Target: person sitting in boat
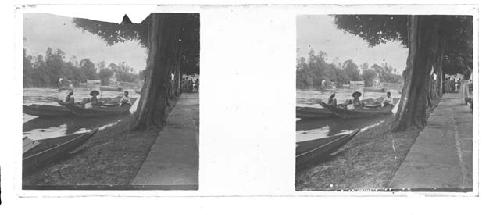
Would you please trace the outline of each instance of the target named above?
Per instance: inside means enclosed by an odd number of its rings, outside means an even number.
[[[129,95],[128,91],[124,91],[124,93],[120,101],[120,106],[127,105],[131,105],[130,97],[127,95]]]
[[[69,91],[68,95],[66,97],[65,102],[68,103],[73,104],[74,102],[73,91]]]
[[[361,101],[360,100],[361,95],[362,95],[359,91],[355,91],[352,95],[353,98],[352,103],[352,104],[355,110],[356,109],[361,108],[363,105]]]
[[[393,105],[393,100],[391,96],[391,92],[389,91],[388,90],[387,95],[388,96],[384,97],[383,104],[382,102],[383,106],[392,105]]]
[[[337,106],[337,99],[335,97],[335,93],[333,93],[329,98],[329,99],[327,104],[332,106],[335,107]]]
[[[91,91],[90,96],[91,94],[90,103],[92,107],[93,107],[101,105],[97,97],[98,94],[99,96],[99,92],[94,90],[95,91]]]

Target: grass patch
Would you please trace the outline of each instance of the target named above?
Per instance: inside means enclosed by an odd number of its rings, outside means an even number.
[[[416,129],[407,131],[394,133],[390,131],[392,120],[392,116],[382,124],[358,134],[350,142],[345,145],[330,159],[318,165],[308,168],[296,173],[296,190],[347,190],[376,189],[387,188],[392,178],[399,167],[404,160],[409,150],[414,143],[420,131]]]

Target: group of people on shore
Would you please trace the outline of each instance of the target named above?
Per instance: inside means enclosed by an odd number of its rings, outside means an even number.
[[[444,84],[444,91],[448,93],[453,93],[458,91],[459,88],[460,90],[460,79],[457,80],[449,77],[445,79]]]
[[[360,99],[361,95],[362,95],[360,91],[355,91],[352,95],[353,99],[347,99],[344,103],[340,104],[337,103],[337,99],[335,97],[335,93],[331,94],[329,98],[327,104],[331,106],[340,108],[345,109],[359,109],[364,107],[366,105]],[[388,105],[394,105],[393,102],[393,98],[391,97],[391,93],[392,92],[388,91],[385,98],[384,96],[379,106],[384,107]]]
[[[198,92],[199,86],[199,79],[195,78],[185,77],[184,76],[181,82],[181,87],[183,92]]]
[[[94,90],[90,92],[90,98],[87,98],[83,100],[83,104],[85,108],[90,108],[100,106],[104,104],[96,97],[99,95],[99,91]],[[123,94],[120,99],[119,104],[120,106],[131,105],[131,100],[129,96],[129,92],[124,90]],[[70,104],[74,104],[75,102],[73,90],[71,90],[71,92],[70,90],[66,96],[65,101],[65,102]]]

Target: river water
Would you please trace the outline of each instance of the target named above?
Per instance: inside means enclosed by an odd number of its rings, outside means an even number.
[[[125,116],[117,116],[94,118],[60,117],[62,118],[41,118],[23,113],[23,137],[27,137],[33,140],[39,140],[49,138],[61,137],[66,135],[85,132],[95,128],[102,128],[107,127],[117,122]],[[23,88],[23,104],[26,105],[36,104],[45,105],[54,105],[58,106],[57,100],[63,100],[69,91],[58,91],[57,89],[43,88]],[[74,93],[75,102],[81,101],[84,98],[90,98],[89,89],[75,88]],[[123,95],[123,92],[115,91],[100,91],[98,98],[112,98]],[[133,90],[128,90],[130,98],[140,98],[140,94],[138,94]],[[130,111],[133,112],[137,109],[138,99],[132,106]]]
[[[296,143],[321,139],[330,137],[339,133],[347,132],[359,128],[360,129],[375,125],[384,121],[388,117],[387,116],[376,117],[368,119],[349,119],[351,120],[336,119],[306,120],[296,119]],[[356,90],[344,88],[336,89],[323,91],[317,90],[296,90],[296,105],[302,107],[306,107],[323,108],[319,103],[320,101],[327,102],[330,95],[335,92],[338,103],[342,103],[347,99],[352,99],[352,93]],[[386,96],[386,92],[365,92],[359,90],[364,95],[359,99],[377,98]],[[390,91],[393,98],[400,98],[399,89],[390,90]]]

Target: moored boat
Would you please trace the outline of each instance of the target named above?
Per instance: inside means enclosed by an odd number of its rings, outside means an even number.
[[[392,114],[392,110],[393,106],[392,105],[388,105],[383,107],[377,108],[363,108],[348,110],[350,109],[344,109],[332,106],[321,102],[320,104],[326,109],[330,111],[336,116],[343,119],[369,118],[370,117],[380,116],[381,115]]]
[[[102,117],[106,116],[123,115],[129,114],[131,112],[129,112],[131,105],[126,105],[120,106],[116,105],[110,106],[98,106],[90,108],[85,108],[77,105],[69,104],[65,106],[71,111],[72,115],[73,114],[80,117]]]
[[[97,128],[89,132],[81,134],[74,134],[56,138],[51,138],[38,141],[37,145],[23,153],[23,174],[28,174],[35,170],[44,166],[48,164],[59,160],[67,155],[78,147],[85,143],[89,138],[97,132]]]
[[[45,117],[63,117],[72,115],[71,111],[64,106],[46,105],[40,105],[35,104],[31,105],[23,105],[23,112],[30,115],[34,116]]]
[[[332,137],[327,138],[323,141],[314,140],[314,142],[308,143],[300,143],[296,149],[296,169],[301,169],[307,166],[311,165],[315,163],[323,160],[329,156],[329,155],[337,150],[344,145],[354,137],[359,131],[359,128],[348,133],[338,134]]]
[[[336,117],[332,112],[326,109],[321,109],[309,107],[296,107],[296,116],[297,118],[306,119],[321,119],[333,117]]]

